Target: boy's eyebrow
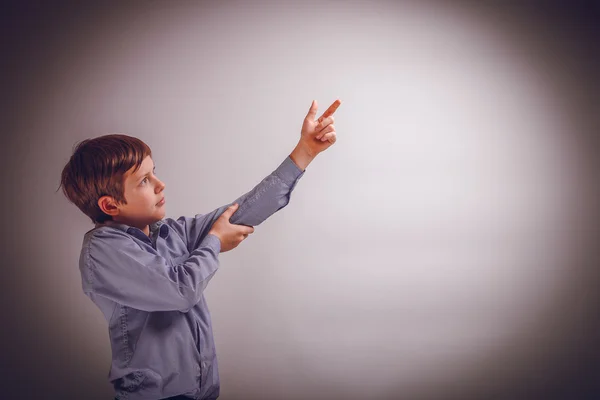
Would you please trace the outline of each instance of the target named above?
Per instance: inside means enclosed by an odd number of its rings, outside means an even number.
[[[150,172],[148,172],[142,175],[140,174],[137,175],[137,179],[140,179],[150,174]],[[155,171],[156,167],[154,164],[152,171],[152,172]]]

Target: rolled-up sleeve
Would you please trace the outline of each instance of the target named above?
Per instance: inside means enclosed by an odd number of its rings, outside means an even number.
[[[233,224],[252,226],[258,226],[265,220],[279,210],[283,208],[289,203],[292,192],[305,171],[301,170],[293,161],[289,155],[278,167],[251,190],[230,203],[223,205],[207,214],[198,214],[194,217],[181,217],[176,220],[168,220],[169,225],[179,231],[186,239],[189,250],[196,248],[203,239],[219,216],[229,207],[235,203],[239,203],[239,207],[229,220]]]
[[[197,248],[190,253],[188,259],[180,265],[171,266],[165,258],[142,249],[130,236],[117,230],[96,230],[84,251],[83,276],[87,281],[84,286],[89,296],[101,296],[126,306],[145,311],[178,311],[187,312],[200,300],[204,289],[219,267],[220,241],[215,235],[207,235]]]

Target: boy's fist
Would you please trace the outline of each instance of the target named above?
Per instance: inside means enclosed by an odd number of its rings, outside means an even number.
[[[211,229],[208,233],[217,236],[221,243],[221,253],[228,251],[236,247],[250,234],[254,232],[254,227],[242,225],[231,224],[229,221],[234,212],[238,209],[239,205],[236,203],[225,210],[214,223]]]

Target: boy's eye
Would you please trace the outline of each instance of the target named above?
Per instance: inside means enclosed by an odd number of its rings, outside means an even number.
[[[144,178],[141,182],[140,184],[142,184],[149,179],[146,177],[144,177]],[[154,175],[155,171],[155,167],[152,172]]]

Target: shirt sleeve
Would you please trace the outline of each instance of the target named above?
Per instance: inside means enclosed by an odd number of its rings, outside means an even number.
[[[125,233],[115,230],[96,230],[89,242],[84,264],[86,269],[87,291],[89,296],[102,296],[121,304],[144,311],[178,311],[187,312],[200,301],[204,289],[219,267],[218,255],[220,251],[220,241],[215,235],[207,235],[197,248],[191,252],[188,259],[182,264],[171,266],[165,258],[142,249],[134,240]]]
[[[198,214],[192,218],[183,216],[175,220],[167,218],[165,221],[181,235],[187,243],[188,251],[197,248],[216,220],[226,209],[235,203],[239,203],[239,207],[230,219],[230,223],[251,226],[257,226],[277,211],[285,207],[289,203],[292,192],[305,171],[300,169],[288,155],[278,167],[251,190],[239,197],[234,201],[218,208],[207,214]]]

